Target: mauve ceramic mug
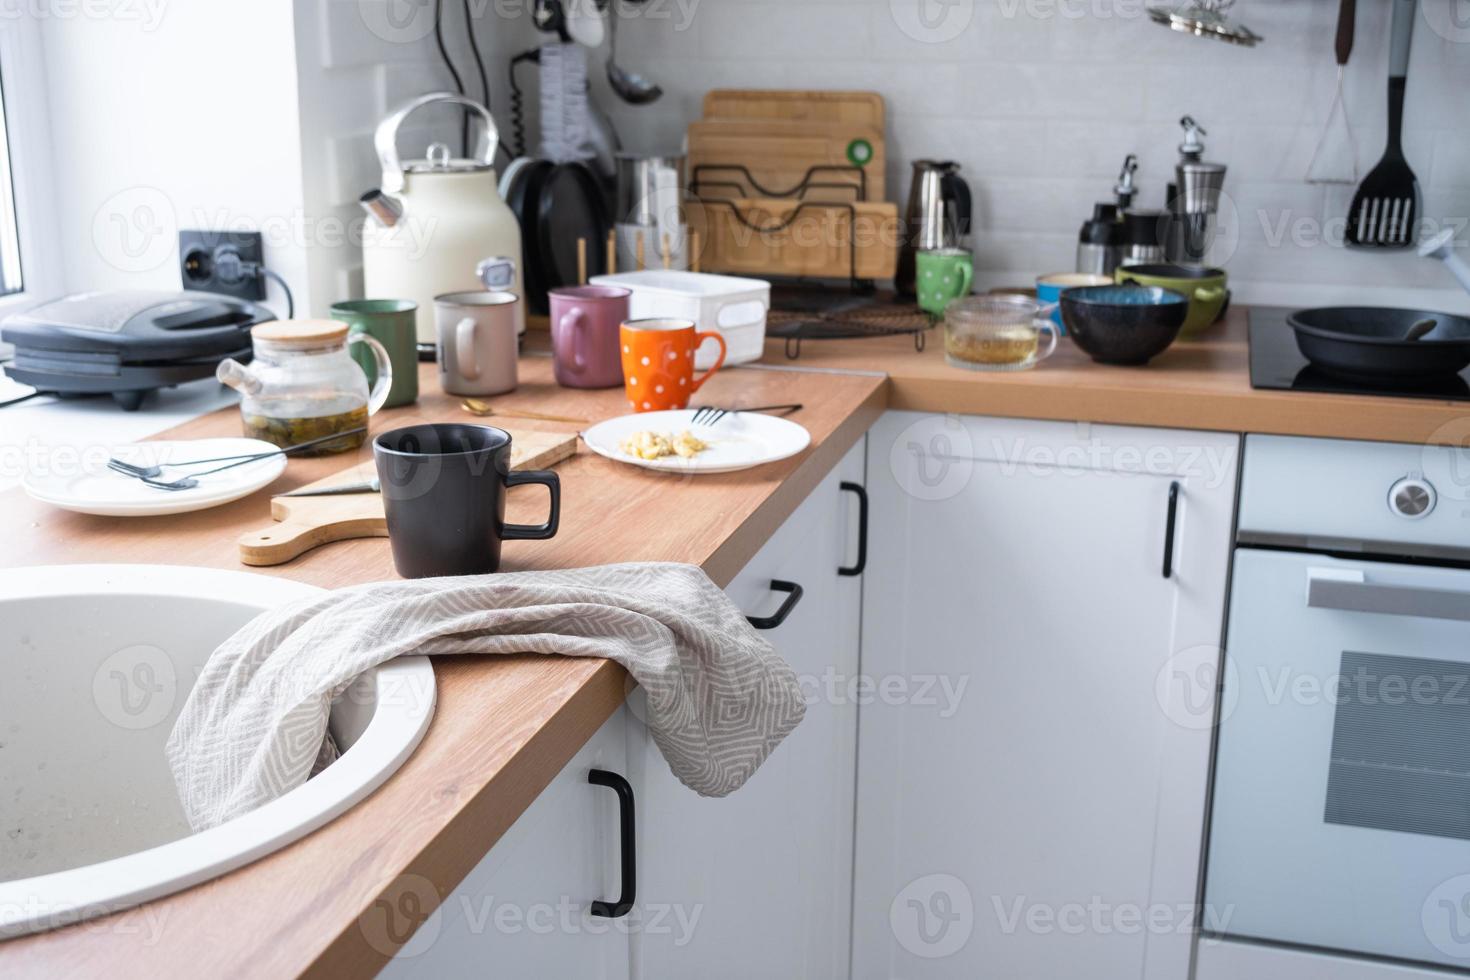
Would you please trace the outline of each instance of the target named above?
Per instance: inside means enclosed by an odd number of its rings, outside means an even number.
[[[620,324],[628,318],[630,290],[619,287],[585,285],[549,290],[550,323],[555,379],[562,386],[576,388],[606,388],[622,385],[623,377],[619,345]]]
[[[372,442],[395,567],[403,578],[484,574],[498,571],[503,540],[547,540],[556,534],[559,521],[560,488],[558,476],[550,471],[511,471],[511,434],[491,426],[471,424],[422,424],[395,429],[378,435]],[[548,521],[540,525],[505,524],[505,501],[508,488],[530,482],[546,485],[551,495]]]

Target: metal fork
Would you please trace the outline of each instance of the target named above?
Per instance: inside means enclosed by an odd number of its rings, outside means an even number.
[[[166,462],[151,466],[143,467],[113,458],[108,459],[108,468],[122,474],[145,480],[160,477],[164,467],[178,468],[182,467],[239,460],[245,461],[268,458],[278,454],[287,454],[323,443],[366,431],[366,427],[358,427],[353,429],[317,438],[267,452],[234,455],[178,462]]]
[[[209,475],[278,455],[287,455],[322,443],[365,432],[367,427],[358,427],[327,436],[321,437],[271,451],[239,457],[222,457],[212,461],[235,460],[225,465],[197,472],[173,481],[165,481],[149,476],[144,476],[113,466],[114,460],[109,461],[109,468],[125,475],[134,476],[146,485],[160,490],[175,491],[191,489],[200,485],[197,477]],[[212,460],[197,460],[187,464],[164,464],[169,465],[187,465],[203,463]]]
[[[793,404],[735,408],[726,409],[713,406],[704,406],[697,409],[691,420],[691,424],[712,426],[729,414],[760,412],[774,412],[783,417],[803,408],[801,403]]]

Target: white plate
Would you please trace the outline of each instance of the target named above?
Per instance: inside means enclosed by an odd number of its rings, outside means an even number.
[[[630,414],[595,424],[582,434],[584,442],[595,452],[608,458],[654,470],[683,473],[720,473],[741,470],[787,458],[804,450],[810,443],[810,434],[803,426],[787,419],[761,413],[729,413],[713,425],[695,425],[692,421],[695,409]],[[674,456],[653,460],[642,459],[623,452],[618,446],[625,439],[638,431],[652,431],[667,435],[676,435],[686,430],[709,445],[708,449],[689,459]]]
[[[127,463],[146,465],[266,452],[277,448],[265,441],[242,438],[220,438],[179,441],[150,441],[109,448],[101,446],[79,451],[69,447],[54,447],[45,458],[37,461],[22,482],[30,497],[69,511],[104,516],[153,516],[182,513],[221,505],[251,494],[276,480],[286,468],[286,456],[278,455],[199,477],[199,486],[187,490],[171,491],[154,488],[135,478],[116,473],[105,466],[109,455]],[[178,479],[211,466],[177,468],[165,466],[161,479]]]

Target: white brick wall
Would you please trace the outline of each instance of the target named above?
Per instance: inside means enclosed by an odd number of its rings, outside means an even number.
[[[1310,186],[1302,178],[1333,94],[1336,0],[1238,0],[1236,11],[1266,42],[1251,50],[1179,35],[1147,22],[1141,0],[660,0],[622,24],[620,60],[654,77],[669,94],[651,107],[614,107],[623,141],[640,150],[678,146],[704,92],[715,87],[865,88],[880,91],[888,101],[889,195],[902,202],[907,193],[909,159],[946,156],[962,163],[979,207],[975,248],[987,282],[1023,282],[1038,273],[1072,267],[1077,229],[1096,200],[1104,200],[1127,152],[1140,155],[1141,206],[1160,206],[1177,154],[1179,115],[1191,112],[1209,129],[1208,156],[1230,165],[1226,188],[1239,209],[1239,242],[1227,264],[1242,299],[1287,302],[1322,297],[1434,302],[1443,308],[1470,309],[1443,269],[1411,255],[1351,252],[1337,246],[1278,240],[1275,229],[1341,220],[1353,189]],[[1426,218],[1463,222],[1470,217],[1470,1],[1423,0],[1414,38],[1406,110],[1405,150],[1423,185]],[[1359,3],[1356,45],[1347,72],[1347,103],[1358,141],[1360,174],[1376,163],[1384,143],[1389,4],[1384,0]]]
[[[295,10],[298,84],[300,88],[302,167],[309,226],[323,229],[308,251],[310,309],[319,316],[337,299],[362,295],[358,195],[379,183],[378,165],[372,143],[373,130],[389,109],[416,95],[454,87],[435,47],[429,16],[434,3],[403,0],[297,0]],[[474,30],[487,64],[494,112],[504,140],[509,138],[507,71],[512,54],[541,42],[525,12],[530,7],[515,0],[471,0]],[[403,156],[420,156],[430,140],[442,140],[457,146],[458,112],[430,108],[415,116],[400,135]],[[479,100],[479,82],[465,34],[463,5],[455,0],[444,0],[446,43],[471,96]],[[348,231],[342,242],[330,235],[341,227]]]

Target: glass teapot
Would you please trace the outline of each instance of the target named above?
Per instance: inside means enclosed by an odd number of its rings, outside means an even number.
[[[326,439],[300,455],[320,455],[347,451],[361,446],[367,438],[368,417],[383,406],[392,383],[392,366],[387,351],[378,340],[362,332],[349,336],[349,325],[332,319],[272,321],[252,329],[253,360],[249,367],[229,358],[217,365],[216,379],[241,393],[244,434],[284,448],[317,439]],[[370,392],[365,373],[348,352],[351,344],[367,343],[376,363],[376,380]],[[327,438],[342,433],[339,439]]]

